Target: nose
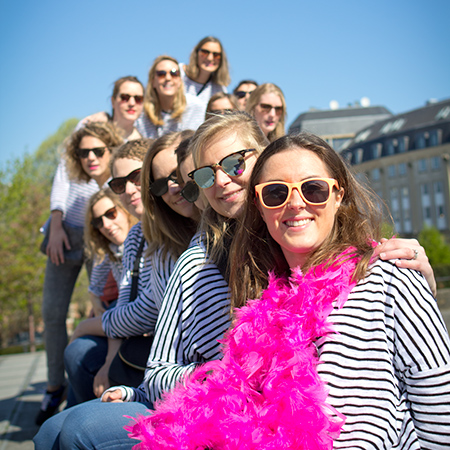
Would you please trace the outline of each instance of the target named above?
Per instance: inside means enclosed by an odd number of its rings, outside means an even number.
[[[127,180],[125,187],[125,193],[129,195],[131,195],[136,192],[136,187],[131,181]]]
[[[92,161],[96,159],[96,155],[95,154],[91,149],[88,154],[87,160],[88,159],[90,161]]]
[[[181,191],[182,187],[183,186],[174,181],[170,180],[168,180],[168,190],[171,195],[175,195],[179,193]]]
[[[114,220],[112,219],[108,219],[107,217],[103,216],[102,219],[102,226],[107,230],[109,230],[113,224]]]
[[[292,209],[297,209],[304,208],[306,207],[306,203],[304,201],[297,188],[293,188],[291,194],[291,195],[288,201],[288,207]]]
[[[220,167],[216,167],[215,172],[215,184],[219,187],[225,187],[231,180],[230,176]]]
[[[134,96],[130,96],[128,103],[132,105],[134,105],[136,102]]]

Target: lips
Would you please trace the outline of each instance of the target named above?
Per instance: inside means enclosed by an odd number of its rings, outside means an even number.
[[[243,191],[244,190],[240,189],[239,190],[228,193],[225,193],[220,196],[219,199],[223,201],[234,201]]]
[[[310,218],[305,218],[303,219],[290,219],[283,221],[283,224],[288,227],[290,228],[293,227],[302,227],[309,224],[310,222],[311,224],[313,220]]]

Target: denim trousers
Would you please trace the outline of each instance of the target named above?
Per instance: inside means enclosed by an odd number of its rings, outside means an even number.
[[[96,398],[93,389],[93,382],[98,370],[104,365],[108,347],[108,341],[106,337],[86,335],[76,339],[71,344],[67,346],[64,352],[64,362],[69,381],[69,392],[67,400],[67,408]]]
[[[75,449],[120,450],[129,450],[139,442],[129,438],[128,433],[123,427],[131,423],[131,419],[125,416],[137,417],[139,415],[148,415],[151,408],[151,403],[128,402],[124,403],[106,403],[96,399],[64,410],[47,420],[41,427],[34,440],[36,450],[71,450]]]

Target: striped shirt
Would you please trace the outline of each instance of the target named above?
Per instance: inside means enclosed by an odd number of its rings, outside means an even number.
[[[108,278],[109,272],[112,271],[113,276],[118,285],[121,282],[122,278],[123,267],[121,259],[112,262],[108,254],[106,254],[105,257],[101,263],[95,265],[92,270],[90,280],[89,291],[98,297],[102,296],[104,291],[105,286]]]
[[[74,181],[69,179],[64,159],[62,158],[57,168],[53,182],[50,200],[50,211],[58,210],[63,213],[62,220],[72,226],[83,228],[85,221],[85,215],[88,201],[92,195],[98,191],[99,187],[96,181],[92,179],[88,182],[80,181]]]
[[[162,118],[165,124],[157,127],[148,117],[144,110],[135,123],[136,128],[144,138],[149,138],[156,139],[170,132],[182,131],[190,129],[195,131],[204,121],[205,113],[205,107],[203,102],[202,102],[194,96],[186,94],[186,108],[183,113],[180,120],[173,119],[170,113],[166,112],[162,112]]]
[[[140,259],[136,299],[130,302],[133,269],[139,247],[143,234],[140,221],[130,231],[125,241],[122,261],[123,265],[123,274],[119,289],[119,296],[115,307],[105,312],[102,317],[102,323],[103,329],[107,336],[113,338],[122,338],[141,335],[146,333],[153,332],[162,302],[167,282],[173,270],[176,259],[169,254],[163,259],[161,248],[149,256],[145,256],[147,245],[146,243]]]

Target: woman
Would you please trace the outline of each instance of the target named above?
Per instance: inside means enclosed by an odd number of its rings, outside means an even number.
[[[35,423],[40,424],[54,413],[63,399],[65,392],[63,354],[67,341],[66,320],[69,304],[76,280],[83,264],[83,229],[86,204],[90,196],[101,188],[110,176],[109,165],[111,149],[122,142],[121,137],[111,124],[103,123],[90,123],[85,127],[73,133],[68,140],[61,171],[57,171],[53,185],[51,196],[51,218],[47,236],[43,244],[43,249],[48,257],[44,283],[42,313],[45,327],[45,343],[47,355],[48,379],[47,388]]]
[[[168,55],[162,55],[155,59],[149,73],[148,81],[144,98],[144,111],[136,122],[136,126],[141,135],[150,138],[158,138],[169,132],[178,131],[189,129],[195,129],[202,123],[204,116],[204,106],[196,97],[189,94],[185,94],[179,66],[177,60]]]
[[[279,87],[271,83],[266,83],[257,87],[250,96],[247,103],[246,110],[249,113],[255,118],[263,132],[269,140],[271,142],[284,135],[285,133],[286,105],[283,93]]]
[[[222,114],[230,112],[234,110],[239,110],[239,106],[236,99],[233,95],[221,92],[219,92],[211,97],[207,105],[206,109],[205,120],[212,114]]]
[[[306,133],[279,139],[268,147],[256,163],[250,180],[247,207],[234,241],[230,284],[234,306],[239,307],[232,329],[225,338],[224,361],[207,363],[168,396],[152,416],[142,420],[133,430],[132,437],[145,438],[141,448],[248,448],[446,448],[450,429],[448,410],[448,393],[450,381],[450,341],[435,301],[424,279],[412,271],[399,269],[391,262],[376,260],[372,243],[380,234],[379,208],[369,192],[354,179],[337,153],[319,137]],[[261,299],[247,302],[256,295]]]
[[[194,48],[191,53],[188,65],[180,64],[181,75],[185,88],[185,92],[200,99],[205,106],[210,98],[215,94],[219,92],[226,92],[226,87],[230,84],[230,79],[227,56],[220,41],[216,37],[209,36],[202,39]]]

